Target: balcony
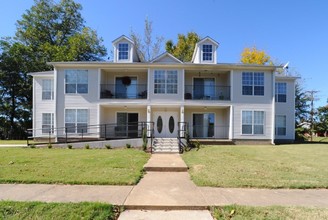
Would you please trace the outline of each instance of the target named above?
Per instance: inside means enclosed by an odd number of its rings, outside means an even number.
[[[100,98],[103,99],[147,99],[147,85],[145,84],[131,84],[127,86],[126,85],[118,84],[101,84],[100,87]]]
[[[219,100],[230,101],[230,86],[226,86],[200,85],[186,85],[185,88],[185,100]]]

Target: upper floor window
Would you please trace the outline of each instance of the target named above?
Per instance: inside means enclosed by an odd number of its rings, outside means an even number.
[[[128,52],[129,48],[127,43],[120,43],[118,46],[118,60],[128,60]]]
[[[54,91],[53,89],[54,85],[53,87],[54,82],[53,79],[43,79],[42,82],[42,100],[53,100],[54,98]]]
[[[212,45],[208,44],[204,44],[202,47],[203,51],[202,49],[202,60],[205,61],[212,61],[213,59],[213,50]]]
[[[264,134],[264,111],[242,111],[242,134]]]
[[[287,90],[287,84],[285,83],[276,83],[275,86],[275,101],[278,102],[286,102]]]
[[[264,73],[256,72],[243,72],[242,75],[242,94],[245,95],[251,95],[264,96]]]
[[[177,94],[177,71],[175,70],[155,70],[154,79],[154,93],[157,94]]]
[[[86,70],[66,70],[65,73],[65,92],[68,93],[88,93],[88,71]]]
[[[286,135],[286,115],[276,115],[275,120],[275,135],[284,136]]]

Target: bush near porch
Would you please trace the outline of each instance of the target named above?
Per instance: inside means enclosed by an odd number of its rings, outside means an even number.
[[[50,149],[44,148],[40,149],[24,148],[0,148],[0,183],[52,183],[75,184],[85,184],[132,185],[137,183],[143,175],[143,166],[151,156],[140,150],[130,149],[117,149],[113,150],[103,149],[92,149],[88,150],[84,149]]]
[[[193,150],[182,155],[182,156],[189,168],[192,180],[199,186],[232,187],[277,188],[328,188],[328,156],[328,144],[294,144],[292,145],[279,145],[273,146],[269,145],[247,146],[211,146],[203,147],[198,151]]]

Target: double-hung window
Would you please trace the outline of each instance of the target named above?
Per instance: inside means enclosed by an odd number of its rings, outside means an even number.
[[[177,71],[175,70],[155,70],[154,75],[154,93],[157,94],[177,94],[177,87],[178,89],[177,82],[178,82],[177,77]]]
[[[262,72],[243,72],[242,75],[242,94],[245,95],[264,96],[264,73]]]
[[[275,86],[275,102],[286,102],[287,90],[287,84],[285,83],[276,83]]]
[[[128,60],[129,54],[129,47],[127,43],[120,43],[118,46],[118,60]]]
[[[54,133],[54,114],[52,113],[42,113],[42,132],[43,134]]]
[[[65,92],[68,93],[88,93],[88,71],[86,70],[66,70],[65,73]]]
[[[53,79],[43,79],[42,82],[42,100],[53,100],[54,98],[54,89],[53,91],[54,85],[53,87],[54,82]]]
[[[242,134],[249,134],[251,135],[264,134],[264,111],[242,111]]]
[[[202,47],[202,60],[205,61],[213,61],[213,46],[210,44],[204,44]]]
[[[286,134],[286,115],[276,115],[275,120],[275,135],[280,136],[285,136]]]
[[[65,124],[66,132],[69,133],[87,133],[88,119],[88,110],[86,109],[65,109]]]

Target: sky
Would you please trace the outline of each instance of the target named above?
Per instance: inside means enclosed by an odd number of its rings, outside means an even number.
[[[297,72],[300,76],[305,90],[314,90],[319,91],[316,95],[315,107],[327,104],[328,93],[328,0],[303,1],[297,0],[203,0],[120,0],[74,0],[83,6],[82,15],[86,21],[86,25],[97,31],[98,36],[102,37],[109,54],[112,47],[112,41],[123,34],[129,36],[131,29],[143,35],[144,21],[147,17],[153,22],[153,30],[154,36],[163,36],[165,40],[172,40],[176,42],[177,34],[185,34],[191,31],[198,33],[202,37],[209,36],[220,43],[218,51],[218,63],[240,63],[240,54],[244,48],[256,46],[259,50],[264,50],[278,64],[284,64],[289,62],[289,73]],[[14,36],[16,29],[16,21],[34,4],[34,0],[0,0],[0,37],[9,36]]]

